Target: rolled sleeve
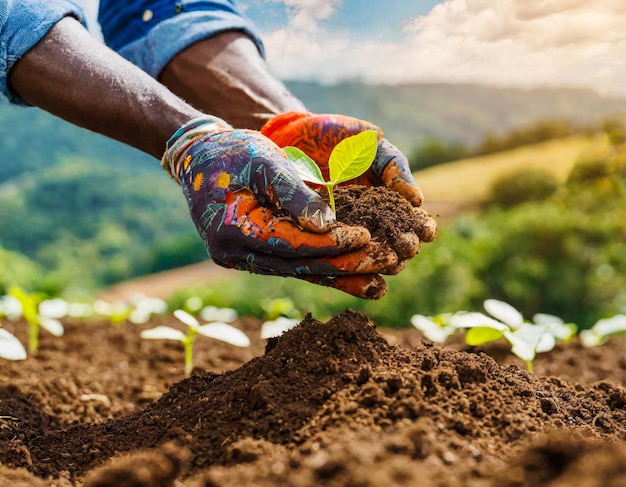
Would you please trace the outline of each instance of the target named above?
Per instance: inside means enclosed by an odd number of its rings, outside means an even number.
[[[254,24],[245,14],[236,0],[187,0],[181,1],[149,0],[139,0],[129,1],[115,8],[116,0],[101,0],[99,18],[106,43],[120,54],[157,79],[165,66],[180,52],[192,44],[225,31],[239,30],[247,34],[255,43],[260,53],[264,55],[263,44]]]
[[[1,2],[0,13],[0,93],[13,103],[26,105],[24,101],[11,92],[8,82],[8,76],[13,65],[42,39],[58,21],[67,16],[74,16],[84,24],[84,13],[79,6],[68,0],[8,0],[8,2]]]

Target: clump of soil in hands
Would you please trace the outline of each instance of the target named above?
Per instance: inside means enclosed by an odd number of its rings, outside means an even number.
[[[335,198],[337,210],[337,220],[348,225],[362,226],[368,229],[374,241],[388,243],[398,256],[399,260],[403,261],[414,257],[419,250],[420,239],[427,242],[434,240],[436,233],[436,226],[434,222],[424,210],[415,208],[403,197],[398,193],[385,187],[372,187],[357,185],[335,187]]]
[[[422,241],[429,242],[435,239],[437,231],[436,221],[421,208],[414,208],[401,194],[382,186],[374,187],[358,185],[335,186],[336,217],[338,222],[348,225],[365,227],[371,233],[371,241],[365,249],[368,254],[380,267],[380,275],[394,275],[404,269],[406,261],[412,258],[418,253]],[[372,274],[363,297],[370,299],[378,299],[385,295],[387,288],[383,276]]]

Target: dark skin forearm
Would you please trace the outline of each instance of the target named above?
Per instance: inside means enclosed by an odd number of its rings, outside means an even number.
[[[175,56],[165,68],[160,77],[160,81],[172,91],[200,110],[222,118],[232,125],[239,128],[259,129],[275,115],[290,111],[307,111],[302,102],[289,92],[282,82],[273,75],[252,40],[241,31],[227,31],[193,44]]]
[[[45,37],[14,65],[9,74],[9,82],[12,90],[24,100],[72,123],[123,142],[158,158],[163,154],[167,140],[184,123],[203,114],[180,99],[161,84],[92,37],[76,19],[67,16],[56,24]]]

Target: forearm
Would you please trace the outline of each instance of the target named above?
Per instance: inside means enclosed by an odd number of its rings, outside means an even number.
[[[259,129],[275,115],[290,111],[306,111],[304,105],[286,88],[282,82],[272,75],[257,48],[250,38],[240,31],[227,31],[194,44],[180,53],[166,66],[161,75],[160,81],[175,93],[202,111],[222,118],[234,126],[241,128]]]
[[[46,36],[15,64],[9,74],[9,83],[12,90],[24,100],[72,123],[126,143],[158,158],[163,154],[167,139],[184,123],[203,114],[188,105],[155,80],[96,40],[74,18],[66,17],[57,23]]]

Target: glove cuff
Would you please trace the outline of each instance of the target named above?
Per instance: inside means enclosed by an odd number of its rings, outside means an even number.
[[[161,160],[161,165],[170,175],[174,180],[180,184],[179,171],[182,161],[183,156],[186,154],[187,150],[200,136],[207,135],[233,128],[226,122],[218,117],[206,115],[206,116],[197,118],[190,121],[181,126],[170,138],[167,143],[165,152]]]

